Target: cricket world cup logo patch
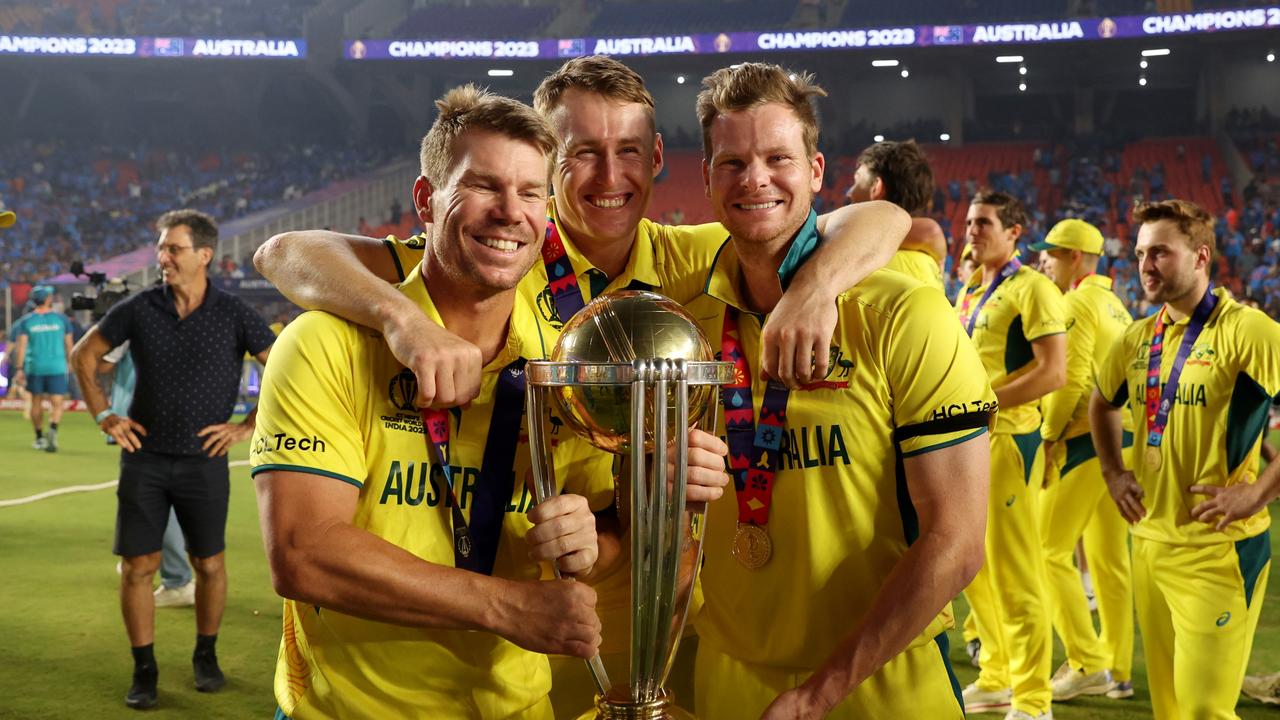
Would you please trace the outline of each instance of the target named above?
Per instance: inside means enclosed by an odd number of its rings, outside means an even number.
[[[392,378],[389,384],[388,392],[389,400],[397,409],[410,412],[416,412],[418,408],[413,404],[417,391],[417,383],[415,375],[405,368]]]

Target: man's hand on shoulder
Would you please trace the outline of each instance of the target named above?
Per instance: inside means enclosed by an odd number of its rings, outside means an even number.
[[[835,297],[825,288],[812,284],[793,283],[770,314],[762,331],[761,338],[762,368],[766,374],[793,389],[824,377],[829,370],[829,348],[839,316]]]
[[[421,408],[443,408],[460,406],[470,402],[478,395],[483,365],[482,354],[478,347],[458,337],[432,321],[420,312],[403,315],[389,327],[384,328],[384,337],[393,355],[416,375],[418,388],[415,404]]]

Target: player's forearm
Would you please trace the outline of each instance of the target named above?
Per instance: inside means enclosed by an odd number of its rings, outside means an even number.
[[[503,592],[503,581],[480,574],[430,563],[362,529],[339,522],[319,532],[305,544],[294,544],[282,537],[272,537],[264,515],[264,533],[273,585],[280,596],[366,619],[407,626],[440,629],[491,630],[490,606]]]
[[[895,566],[860,625],[802,686],[829,710],[896,655],[903,651],[972,580],[983,562],[982,532],[964,531],[934,531],[923,533]]]
[[[819,218],[818,229],[824,240],[822,244],[796,274],[791,286],[823,288],[832,298],[852,287],[873,272],[885,266],[898,249],[911,227],[911,218],[900,208],[883,200],[845,206]]]
[[[398,278],[384,278],[370,269],[345,236],[327,231],[301,231],[283,233],[272,237],[255,252],[254,263],[261,274],[275,285],[285,297],[307,310],[322,310],[376,330],[385,331],[390,321],[408,311],[420,312],[415,305],[392,285]],[[352,238],[373,245],[381,242],[371,238]]]
[[[1033,402],[1062,387],[1065,382],[1064,373],[1054,371],[1038,360],[1033,360],[1031,368],[1024,374],[1009,383],[994,389],[1001,408],[1006,409]]]
[[[1096,389],[1090,397],[1089,413],[1092,442],[1098,455],[1101,468],[1104,473],[1120,472],[1124,470],[1122,451],[1123,441],[1123,417],[1120,409],[1110,405]]]
[[[1074,415],[1075,409],[1086,395],[1087,389],[1087,379],[1077,385],[1070,376],[1067,386],[1046,395],[1043,404],[1043,412],[1042,435],[1046,441],[1054,441],[1062,439]]]

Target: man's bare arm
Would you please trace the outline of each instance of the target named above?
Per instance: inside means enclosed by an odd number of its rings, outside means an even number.
[[[1122,516],[1131,524],[1139,522],[1147,513],[1142,501],[1144,493],[1132,471],[1125,468],[1123,461],[1123,423],[1122,410],[1111,405],[1096,387],[1090,397],[1089,414],[1092,441],[1099,458],[1101,470],[1113,500]]]
[[[360,491],[352,485],[302,473],[270,471],[255,476],[261,525],[273,586],[281,596],[371,620],[407,626],[446,629],[479,630],[494,633],[532,651],[590,657],[598,648],[601,630],[594,610],[595,592],[587,584],[563,582],[516,582],[431,563],[352,524]]]
[[[781,299],[770,315],[762,332],[762,368],[771,376],[794,388],[824,376],[829,369],[829,344],[837,322],[836,297],[888,263],[910,229],[911,219],[900,207],[884,201],[871,201],[846,206],[818,218],[818,231],[825,240],[798,271]]]
[[[278,234],[259,247],[254,256],[255,267],[289,299],[307,310],[322,310],[381,332],[394,356],[418,377],[418,407],[450,407],[468,403],[478,395],[482,361],[481,351],[428,319],[421,310],[391,284],[400,281],[394,260],[382,240],[323,231],[300,231]]]
[[[1011,408],[1034,401],[1064,386],[1067,380],[1066,358],[1067,354],[1067,339],[1064,332],[1052,335],[1044,336],[1031,341],[1034,358],[1029,369],[1012,382],[994,389],[1001,408]]]
[[[110,407],[104,392],[96,381],[96,371],[103,358],[112,348],[109,342],[103,338],[96,326],[88,331],[72,349],[71,364],[81,389],[89,413],[93,418]],[[141,448],[140,436],[147,435],[145,428],[131,418],[119,416],[113,413],[98,423],[101,430],[115,439],[121,448],[127,452],[133,452]]]
[[[765,713],[765,718],[822,717],[882,666],[907,647],[960,591],[970,583],[984,562],[984,540],[989,484],[989,435],[983,434],[966,442],[906,459],[904,465],[909,492],[920,522],[920,536],[903,555],[878,591],[869,611],[843,642],[799,688],[785,694]]]

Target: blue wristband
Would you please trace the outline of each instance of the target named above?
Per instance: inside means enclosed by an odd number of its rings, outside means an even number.
[[[95,423],[101,424],[106,418],[114,413],[113,409],[108,408],[98,413],[95,417]]]

